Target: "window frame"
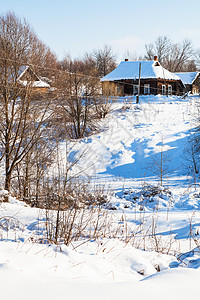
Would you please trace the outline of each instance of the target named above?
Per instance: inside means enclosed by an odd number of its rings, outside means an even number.
[[[172,85],[168,85],[168,95],[172,95]]]
[[[166,95],[166,85],[164,84],[162,84],[162,95]]]
[[[139,85],[134,84],[133,87],[133,95],[134,95],[138,94],[139,90]]]
[[[144,84],[144,95],[149,95],[150,93],[150,84]],[[146,91],[147,89],[147,93]]]

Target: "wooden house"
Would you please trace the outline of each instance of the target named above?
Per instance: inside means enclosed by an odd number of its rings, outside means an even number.
[[[158,61],[156,56],[153,61],[130,61],[126,60],[120,63],[117,68],[107,75],[101,79],[102,85],[102,91],[104,95],[113,95],[117,96],[134,95],[138,94],[139,86],[140,81],[140,94],[145,95],[151,94],[158,95],[156,94],[169,95],[181,95],[184,90],[184,86],[181,80],[178,76],[163,68]]]
[[[200,72],[180,72],[175,74],[180,77],[185,87],[185,92],[191,92],[193,94],[199,94],[200,92]]]
[[[49,90],[50,86],[50,85],[35,73],[30,66],[21,66],[20,69],[19,75],[17,79],[18,83],[23,86],[25,87],[28,85],[30,86],[33,92],[46,92]]]

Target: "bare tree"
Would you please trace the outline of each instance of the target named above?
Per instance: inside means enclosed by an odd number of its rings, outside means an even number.
[[[61,70],[63,71],[59,75],[57,86],[59,87],[57,98],[58,102],[59,110],[57,108],[57,112],[60,116],[60,118],[64,119],[66,124],[67,124],[66,129],[70,138],[81,138],[91,133],[96,126],[94,120],[95,116],[94,101],[94,97],[99,94],[101,89],[100,84],[100,80],[98,76],[96,67],[93,58],[87,53],[83,59],[76,59],[72,60],[69,56],[64,59],[60,64]]]
[[[95,50],[91,53],[86,53],[82,59],[72,59],[68,55],[64,60],[60,62],[60,68],[62,72],[58,74],[57,87],[59,87],[58,96],[58,103],[61,109],[58,112],[68,125],[67,130],[70,138],[81,138],[89,134],[95,130],[97,126],[96,119],[103,117],[109,112],[111,104],[109,99],[100,96],[101,92],[100,76],[102,76],[111,71],[115,68],[115,56],[110,47],[106,46],[101,50]]]
[[[97,96],[95,97],[94,98],[95,110],[97,114],[97,115],[101,120],[101,118],[105,118],[107,114],[111,111],[112,107],[112,104],[117,101],[117,97],[98,96]]]
[[[31,80],[24,85],[19,83],[18,78],[21,73],[23,67],[33,61],[32,59],[33,55],[32,50],[36,37],[26,20],[21,20],[12,13],[7,13],[6,15],[0,17],[0,160],[5,161],[5,189],[10,191],[11,178],[13,171],[20,162],[24,159],[31,149],[36,143],[43,130],[43,126],[49,117],[50,115],[48,111],[50,95],[45,95],[48,97],[44,102],[36,103],[32,100],[39,97],[39,95],[34,95]]]
[[[193,50],[192,46],[191,41],[187,40],[183,40],[181,44],[174,44],[166,58],[166,60],[165,64],[168,69],[173,72],[175,72],[184,71],[186,66],[193,56]]]
[[[182,71],[189,70],[193,71],[195,69],[193,57],[194,52],[193,49],[191,41],[186,39],[184,40],[180,43],[174,43],[166,36],[158,36],[158,37],[154,43],[150,43],[145,45],[146,54],[145,54],[144,58],[148,60],[153,60],[154,55],[156,55],[157,56],[159,61],[162,65],[162,66],[166,68],[172,72],[177,72]]]
[[[31,42],[32,46],[31,57],[30,55],[29,64],[33,69],[36,73],[43,77],[47,77],[47,78],[52,80],[52,77],[55,76],[58,68],[58,63],[56,55],[51,51],[49,47],[45,45],[42,41],[39,40],[37,36],[34,35]]]
[[[192,129],[194,130],[190,130],[187,144],[186,145],[184,151],[185,165],[187,169],[188,174],[192,175],[194,180],[195,187],[196,187],[196,183],[200,184],[199,183],[200,160],[200,107],[198,102],[196,102],[195,105],[195,110],[194,117],[195,123],[193,124],[197,125]]]
[[[146,49],[145,59],[149,60],[153,60],[155,54],[157,56],[160,63],[163,64],[167,56],[170,51],[172,44],[171,40],[166,36],[158,36],[154,44],[153,43],[145,44],[145,51]]]
[[[163,136],[162,139],[159,148],[160,146],[160,149],[158,153],[151,157],[151,161],[147,167],[147,169],[159,178],[160,185],[163,186],[163,181],[166,175],[170,172],[169,165],[169,158],[167,154],[168,153],[164,151],[164,145]]]
[[[98,71],[96,67],[95,61],[91,54],[86,53],[83,59],[73,59],[69,56],[65,57],[60,63],[60,69],[67,72],[60,74],[59,79],[60,84],[61,82],[60,88],[64,88],[70,96],[84,96],[82,95],[92,96],[100,93],[100,79],[98,75]]]
[[[197,66],[198,70],[200,70],[200,49],[198,49],[195,54],[195,62]]]
[[[197,131],[192,133],[191,133],[188,139],[188,142],[184,150],[184,157],[186,162],[185,164],[187,168],[188,172],[188,174],[192,175],[194,179],[195,184],[198,177],[200,160],[199,159],[200,148],[199,145],[199,132]]]
[[[17,181],[13,181],[12,187],[15,183],[17,193],[22,200],[32,204],[38,206],[39,202],[42,192],[43,188],[42,187],[43,183],[48,176],[49,168],[53,164],[55,155],[56,142],[57,134],[53,138],[53,134],[48,132],[51,131],[49,127],[43,133],[29,152],[25,157],[25,159],[18,164],[15,169],[16,177]]]
[[[115,69],[116,67],[116,56],[113,52],[111,47],[107,45],[105,45],[103,49],[94,50],[93,52],[93,56],[95,61],[98,72],[98,75],[102,77],[104,76]]]

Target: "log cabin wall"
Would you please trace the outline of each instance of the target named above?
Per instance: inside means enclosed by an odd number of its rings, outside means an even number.
[[[199,75],[192,85],[192,86],[191,90],[193,94],[199,94],[200,92],[200,75]]]
[[[172,80],[156,79],[141,79],[140,86],[140,94],[142,95],[147,94],[144,89],[145,85],[149,85],[150,89],[149,94],[155,95],[159,94],[163,94],[163,87],[161,86],[165,85],[166,89],[166,95],[170,94],[175,95],[181,95],[183,92],[183,85],[181,81]],[[106,95],[111,96],[109,95],[117,96],[134,95],[138,93],[137,90],[136,86],[138,86],[138,80],[133,80],[129,79],[131,80],[109,81],[102,82],[102,91],[104,95]],[[170,90],[169,86],[171,86],[171,93],[169,92]]]

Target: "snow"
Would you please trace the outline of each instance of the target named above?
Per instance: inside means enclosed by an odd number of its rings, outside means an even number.
[[[27,86],[27,84],[33,86],[31,87],[42,88],[50,88],[50,85],[44,81],[39,78],[39,76],[37,76],[34,72],[34,74],[38,80],[32,81],[21,80],[21,79],[28,70],[31,67],[27,66],[21,66],[19,71],[19,75],[17,79],[18,82],[24,86]]]
[[[158,79],[158,78],[162,79],[177,80],[181,80],[177,75],[170,72],[162,67],[158,62],[154,61],[122,61],[116,69],[111,72],[101,79],[102,83],[104,81],[110,81],[128,79],[138,79],[139,77],[139,65],[141,62],[141,74],[140,78],[143,79]]]
[[[161,148],[166,158],[165,164],[167,169],[163,180],[166,185],[186,187],[193,182],[193,178],[188,172],[187,161],[185,154],[192,128],[196,126],[194,122],[196,108],[195,104],[198,99],[192,98],[185,100],[174,96],[168,97],[159,96],[142,96],[140,105],[135,104],[135,98],[131,97],[124,102],[114,104],[112,113],[105,119],[103,126],[107,128],[100,133],[79,141],[79,142],[73,150],[78,153],[85,149],[84,157],[80,160],[79,165],[73,169],[76,174],[83,166],[88,167],[85,172],[89,177],[93,176],[94,181],[106,182],[110,181],[115,190],[117,188],[122,188],[122,180],[124,183],[125,187],[134,187],[138,188],[142,183],[147,182],[154,183],[159,181],[158,175],[155,171],[155,162],[159,161]]]
[[[18,80],[18,82],[24,86],[31,85],[32,87],[39,88],[50,88],[50,85],[47,83],[41,80],[35,81]]]
[[[176,75],[181,78],[181,79],[183,83],[183,84],[187,84],[191,85],[196,79],[199,75],[199,72],[178,72],[180,73],[175,73],[175,75]]]
[[[200,190],[193,177],[188,171],[188,160],[185,154],[189,138],[193,133],[196,126],[195,120],[196,106],[200,99],[196,97],[187,98],[156,96],[141,96],[139,104],[135,104],[135,98],[126,98],[113,105],[112,111],[102,122],[102,131],[79,141],[73,147],[73,155],[79,155],[81,151],[86,150],[73,172],[79,171],[85,165],[84,177],[91,178],[91,187],[95,184],[106,185],[109,191],[108,196],[109,203],[102,208],[102,217],[106,218],[109,229],[105,235],[95,239],[83,237],[78,240],[73,239],[69,245],[50,244],[46,237],[45,221],[46,215],[45,210],[31,207],[9,195],[9,203],[0,203],[0,268],[1,298],[8,300],[42,299],[99,300],[137,299],[162,300],[168,299],[197,300],[199,291],[200,271]],[[159,160],[161,149],[166,157],[167,170],[163,178],[163,187],[154,166]],[[0,198],[2,199],[7,193],[1,189]],[[91,225],[96,217],[94,213],[90,219]],[[61,147],[64,156],[65,148],[63,143]]]
[[[169,255],[136,249],[130,244],[126,245],[118,240],[106,239],[101,240],[101,242],[89,241],[83,244],[80,242],[73,242],[69,247],[44,244],[31,243],[29,238],[37,237],[37,229],[32,225],[38,222],[38,217],[42,212],[37,209],[33,209],[27,206],[19,208],[18,204],[6,204],[2,204],[1,210],[3,215],[13,215],[24,225],[10,228],[9,232],[2,232],[0,233],[8,237],[1,240],[0,272],[1,288],[1,295],[5,295],[5,299],[26,299],[27,296],[30,299],[46,299],[55,299],[55,295],[59,299],[65,299],[66,295],[71,299],[119,299],[127,294],[128,300],[132,292],[140,299],[147,296],[151,299],[158,299],[157,296],[163,293],[162,289],[165,285],[170,283],[170,290],[167,295],[171,295],[171,299],[181,292],[181,284],[185,280],[189,288],[192,288],[200,275],[199,270],[195,268],[191,271],[185,270],[185,265],[178,270],[170,268],[170,265],[178,264],[177,260],[173,255]],[[196,281],[191,282],[187,277],[196,275]],[[159,266],[160,270],[159,274],[155,269]],[[8,282],[13,287],[9,290]],[[173,290],[177,292],[173,296],[172,292]],[[150,278],[146,281],[143,281],[144,278]],[[185,295],[182,299],[187,299]]]

